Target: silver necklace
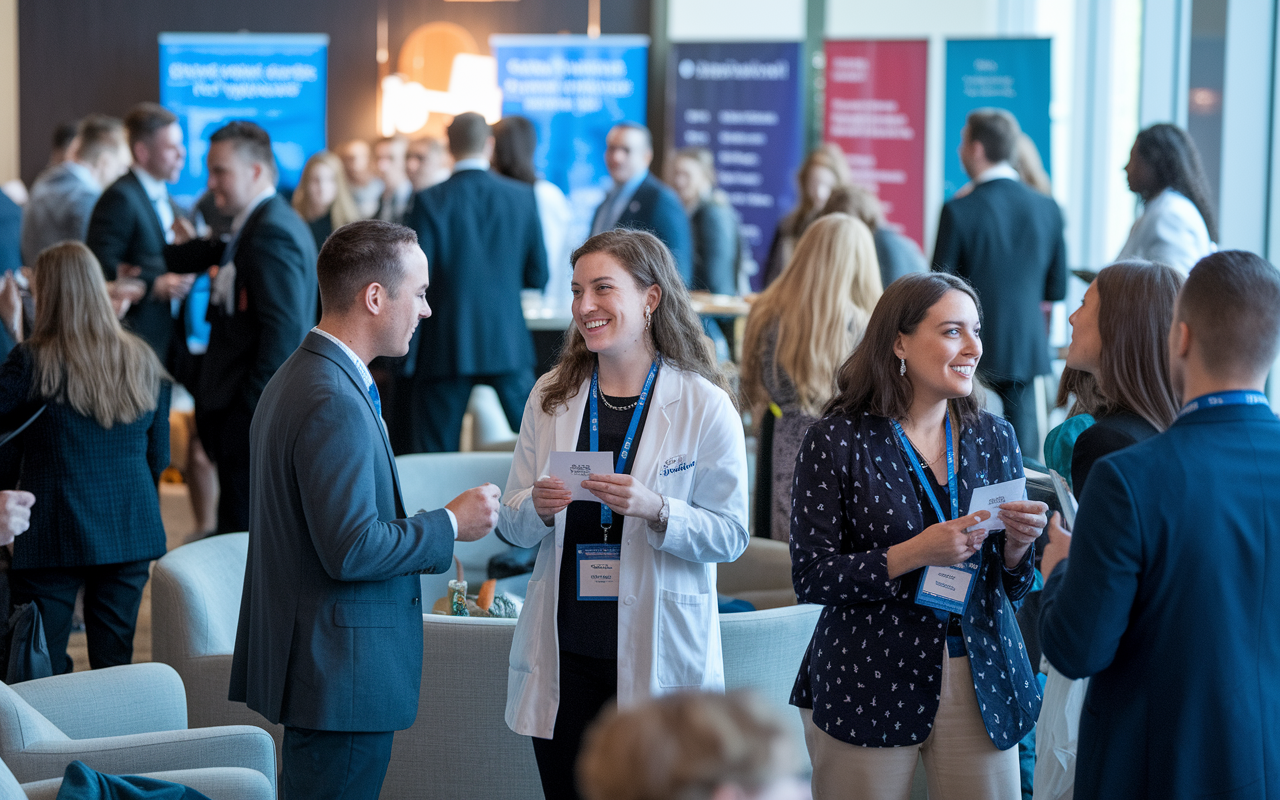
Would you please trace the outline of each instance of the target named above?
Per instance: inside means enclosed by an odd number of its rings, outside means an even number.
[[[603,392],[599,392],[599,397],[608,409],[617,412],[623,412],[632,410],[638,405],[638,398],[630,404],[620,407],[610,404]]]

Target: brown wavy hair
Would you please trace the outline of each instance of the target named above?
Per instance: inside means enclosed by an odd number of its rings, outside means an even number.
[[[671,252],[658,238],[647,232],[616,228],[591,237],[571,255],[571,265],[575,267],[581,257],[595,253],[603,253],[612,257],[630,274],[638,289],[644,291],[657,284],[662,296],[651,315],[649,347],[667,363],[687,372],[697,373],[732,396],[727,383],[716,362],[709,338],[704,334],[699,315],[694,311],[688,292],[678,272]],[[597,355],[589,350],[575,322],[568,330],[556,365],[542,391],[541,408],[550,415],[573,398],[597,364]]]
[[[852,417],[864,412],[891,419],[900,419],[906,416],[915,397],[911,381],[899,374],[899,359],[893,354],[897,335],[912,335],[935,304],[949,291],[961,291],[973,301],[981,321],[983,308],[975,291],[964,279],[947,273],[929,272],[904,275],[889,285],[874,308],[861,342],[837,372],[837,393],[824,409],[823,415]],[[959,421],[966,422],[976,418],[980,405],[976,389],[968,396],[949,400],[949,407]]]
[[[1176,418],[1180,405],[1172,383],[1169,362],[1168,335],[1172,324],[1176,299],[1183,283],[1182,274],[1167,265],[1137,260],[1114,263],[1100,271],[1095,281],[1099,299],[1098,326],[1102,345],[1099,366],[1095,376],[1102,401],[1096,413],[1105,414],[1126,411],[1139,415],[1160,431],[1167,429]]]

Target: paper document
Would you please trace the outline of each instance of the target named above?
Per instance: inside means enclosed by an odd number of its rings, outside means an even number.
[[[1065,525],[1068,530],[1074,530],[1075,515],[1078,508],[1077,502],[1072,491],[1065,478],[1054,470],[1050,470],[1050,473]]]
[[[600,502],[597,497],[581,486],[581,482],[588,479],[591,474],[614,474],[614,454],[610,452],[574,451],[554,451],[550,454],[549,473],[551,477],[559,478],[572,493],[572,501],[581,501]]]
[[[1006,529],[1004,523],[998,516],[1001,504],[1023,500],[1025,496],[1025,478],[974,488],[968,513],[972,515],[985,508],[992,515],[986,521],[970,527],[970,530],[985,530],[989,532]]]

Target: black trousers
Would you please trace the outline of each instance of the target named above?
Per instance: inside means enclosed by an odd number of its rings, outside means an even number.
[[[248,530],[250,494],[250,467],[249,446],[252,411],[238,406],[212,411],[197,409],[196,422],[202,445],[217,468],[220,491],[218,503],[216,533],[221,534]]]
[[[1004,417],[1013,425],[1023,457],[1038,460],[1040,459],[1041,444],[1033,380],[1016,381],[987,379],[985,384],[1000,397],[1004,406]]]
[[[459,450],[462,421],[473,387],[478,384],[487,384],[495,389],[511,428],[518,431],[526,402],[535,382],[532,369],[526,369],[491,375],[438,376],[414,375],[410,397],[411,443],[414,452],[452,452]]]
[[[281,750],[282,768],[280,800],[377,800],[389,765],[394,732],[345,732],[323,731],[286,726]]]
[[[95,669],[130,664],[133,656],[133,640],[143,589],[149,577],[149,560],[115,564],[45,569],[14,569],[10,571],[10,585],[13,603],[17,605],[35,602],[40,612],[54,674],[70,673],[74,667],[67,649],[76,597],[82,585],[85,589],[84,614],[90,666]]]
[[[617,661],[590,657],[560,651],[560,699],[552,739],[533,738],[534,751],[546,800],[579,800],[575,769],[584,734],[606,705],[616,697],[617,677]]]

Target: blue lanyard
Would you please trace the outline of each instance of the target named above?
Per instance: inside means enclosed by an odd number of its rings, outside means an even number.
[[[893,427],[922,486],[935,511],[940,522],[957,519],[960,515],[958,498],[957,481],[954,466],[954,453],[949,412],[945,419],[946,451],[948,479],[948,487],[950,495],[951,517],[944,517],[940,504],[925,473],[903,429],[897,420],[891,420]]]
[[[623,474],[628,462],[634,438],[662,359],[658,358],[653,362],[636,405],[621,449],[617,459],[615,473]],[[598,368],[593,371],[590,399],[590,447],[593,452],[599,451],[598,378]],[[601,503],[600,519],[606,542],[608,530],[612,523],[613,512],[606,504]]]
[[[1269,405],[1269,400],[1263,393],[1252,390],[1238,390],[1234,391],[1207,394],[1197,398],[1186,404],[1177,415],[1181,418],[1200,409],[1220,406],[1243,405]]]

